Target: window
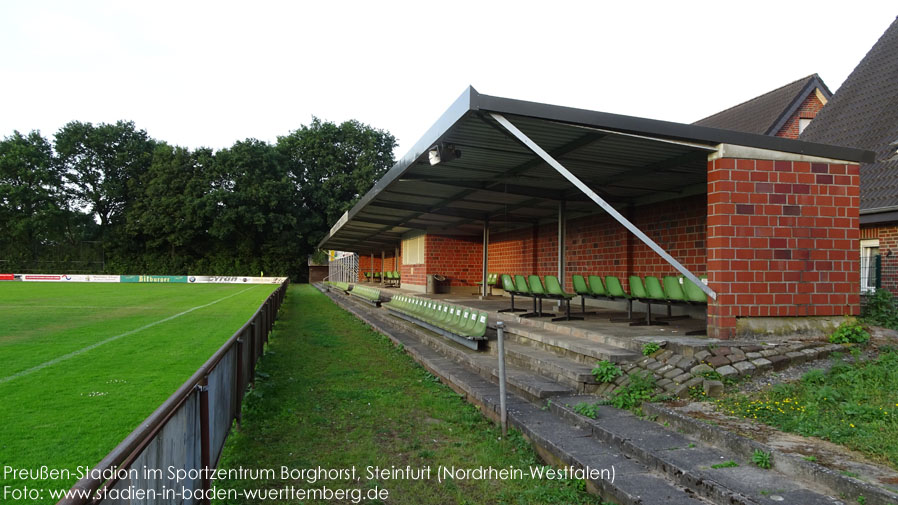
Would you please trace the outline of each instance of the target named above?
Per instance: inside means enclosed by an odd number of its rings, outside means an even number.
[[[861,293],[871,293],[875,291],[879,275],[877,267],[879,256],[879,239],[871,239],[869,240],[861,240],[861,252],[860,256],[861,262],[861,267],[860,271],[861,277]]]
[[[800,118],[799,121],[799,134],[801,134],[810,123],[812,120],[812,118]]]
[[[402,241],[402,264],[409,265],[422,264],[426,261],[424,260],[425,242],[425,235],[421,234],[413,237],[407,238]]]

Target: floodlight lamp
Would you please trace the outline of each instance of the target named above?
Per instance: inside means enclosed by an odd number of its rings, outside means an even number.
[[[461,157],[461,151],[457,149],[454,145],[448,144],[439,144],[432,147],[428,152],[428,157],[430,165],[436,165],[442,162],[447,162]]]

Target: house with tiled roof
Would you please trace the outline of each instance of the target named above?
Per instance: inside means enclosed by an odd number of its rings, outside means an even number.
[[[894,293],[898,293],[898,17],[857,66],[829,102],[800,136],[801,140],[865,149],[876,153],[876,161],[861,165],[860,192],[861,259],[862,263],[861,277],[862,289],[866,291],[874,289],[878,282]],[[877,277],[877,264],[881,264],[881,276]]]
[[[898,19],[896,19],[836,92],[832,94],[817,74],[803,78],[694,123],[700,125],[759,134],[799,139],[810,142],[857,148],[876,152],[876,161],[860,165],[860,220],[861,292],[870,292],[880,285],[898,294]]]
[[[693,123],[697,125],[788,138],[797,138],[804,129],[831,98],[832,94],[821,78],[816,73],[785,85],[779,88]]]

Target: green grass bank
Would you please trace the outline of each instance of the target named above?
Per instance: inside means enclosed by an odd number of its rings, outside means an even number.
[[[503,440],[499,429],[459,396],[418,365],[400,349],[309,285],[292,285],[257,376],[256,389],[246,396],[242,429],[231,436],[225,448],[220,467],[224,469],[273,469],[275,476],[215,482],[215,486],[226,490],[283,493],[288,489],[387,490],[388,498],[371,499],[366,493],[359,503],[420,504],[493,504],[602,503],[584,491],[584,483],[574,480],[530,478],[531,468],[542,468],[532,449],[515,431]],[[520,469],[526,477],[517,479],[451,479],[437,482],[438,467]],[[356,469],[356,479],[343,475],[332,479],[282,478],[282,466],[298,472],[318,468],[335,471]],[[420,475],[369,478],[366,467],[418,470]],[[285,493],[278,499],[236,498],[217,503],[296,503]],[[353,496],[342,499],[307,500],[303,503],[353,503]],[[426,467],[431,469],[430,479],[421,474]]]

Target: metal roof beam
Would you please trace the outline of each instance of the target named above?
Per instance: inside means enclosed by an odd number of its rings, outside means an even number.
[[[700,288],[710,297],[716,300],[717,296],[716,292],[703,282],[694,274],[680,263],[637,227],[606,202],[589,187],[581,181],[503,116],[495,113],[491,113],[492,117],[512,134],[524,145],[530,149],[579,189],[586,194],[598,205],[672,266]]]
[[[374,206],[419,212],[418,216],[408,218],[407,221],[420,217],[420,214],[431,214],[477,220],[483,220],[487,217],[488,213],[479,211],[475,211],[467,209],[446,207],[437,209],[432,209],[425,205],[389,202],[373,202],[370,206]],[[508,221],[516,221],[531,222],[531,219],[521,216],[510,215],[503,218]],[[460,223],[453,223],[454,226]]]

